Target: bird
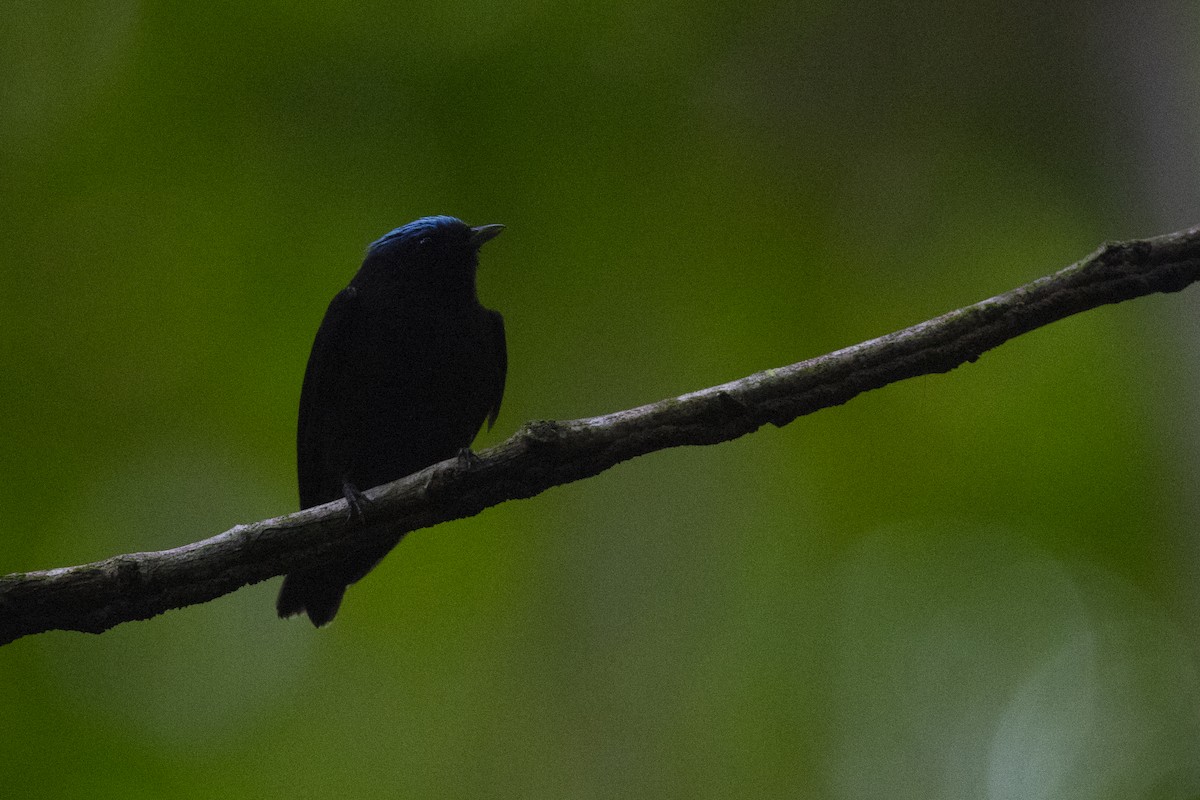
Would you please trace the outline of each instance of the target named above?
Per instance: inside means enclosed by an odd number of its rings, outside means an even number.
[[[505,230],[502,224],[471,226],[452,216],[427,216],[398,227],[371,244],[357,273],[331,301],[315,336],[302,383],[297,426],[297,474],[301,509],[345,497],[352,519],[362,520],[369,504],[361,492],[459,454],[470,454],[469,447],[486,420],[490,430],[500,410],[507,372],[507,349],[503,316],[479,303],[476,284],[479,248]],[[337,613],[347,588],[375,568],[395,543],[286,574],[275,608],[282,619],[305,612],[315,627],[326,626]]]

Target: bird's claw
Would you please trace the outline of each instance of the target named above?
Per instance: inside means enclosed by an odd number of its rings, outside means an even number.
[[[359,489],[347,480],[343,485],[343,495],[348,505],[348,520],[351,525],[358,525],[365,524],[367,511],[373,504]]]

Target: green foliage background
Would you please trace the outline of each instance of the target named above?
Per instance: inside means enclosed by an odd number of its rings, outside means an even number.
[[[52,567],[180,544],[295,507],[293,432],[302,369],[325,304],[355,271],[365,244],[392,227],[431,212],[510,226],[485,252],[480,294],[508,320],[511,363],[505,409],[483,447],[529,420],[610,412],[820,354],[1005,290],[1080,258],[1104,240],[1158,233],[1195,222],[1196,12],[1089,3],[694,3],[518,4],[14,2],[0,9],[0,413],[0,572]],[[440,797],[1187,798],[1200,792],[1200,676],[1197,659],[1195,298],[1186,293],[1100,310],[1028,335],[949,375],[914,380],[731,444],[651,455],[584,482],[413,535],[349,596],[335,625],[323,631],[273,617],[274,582],[97,637],[53,632],[0,648],[0,784],[8,797]]]

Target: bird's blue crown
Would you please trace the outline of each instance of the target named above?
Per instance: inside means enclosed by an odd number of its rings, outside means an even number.
[[[399,243],[415,242],[422,238],[456,227],[465,228],[466,224],[458,218],[444,215],[424,217],[408,223],[389,232],[371,244],[368,248],[368,253],[372,253],[390,244]]]

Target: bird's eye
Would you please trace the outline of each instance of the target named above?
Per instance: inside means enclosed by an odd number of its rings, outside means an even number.
[[[417,243],[418,249],[423,250],[427,249],[431,244],[433,238],[426,236],[420,238]]]

